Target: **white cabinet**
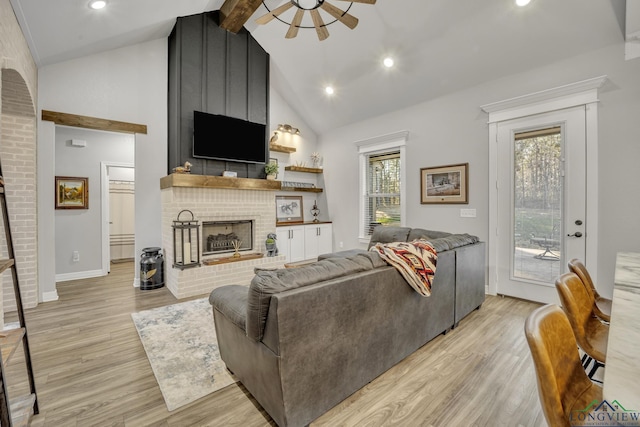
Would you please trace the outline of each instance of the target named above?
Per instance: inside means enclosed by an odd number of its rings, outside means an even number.
[[[318,224],[311,224],[284,226],[276,227],[277,243],[279,255],[285,255],[287,264],[305,260],[311,260],[317,258],[318,255],[333,252],[332,233],[332,223],[320,223]]]
[[[322,224],[309,224],[304,226],[305,232],[305,259],[315,259],[321,254],[329,253],[333,251],[332,242],[332,224],[328,223]]]
[[[279,255],[285,255],[288,263],[301,261],[306,259],[305,256],[305,239],[304,226],[285,226],[285,227],[276,227],[277,244]]]

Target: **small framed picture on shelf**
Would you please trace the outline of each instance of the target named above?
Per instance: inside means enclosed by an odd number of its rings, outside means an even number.
[[[56,192],[55,203],[55,209],[88,209],[88,178],[71,177],[55,176],[55,183]]]
[[[303,223],[303,200],[302,196],[276,196],[276,223],[280,224]]]

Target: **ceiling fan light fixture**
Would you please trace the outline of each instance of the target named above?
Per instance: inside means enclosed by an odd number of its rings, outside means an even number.
[[[319,40],[322,41],[329,37],[327,27],[332,24],[339,21],[350,29],[354,29],[358,23],[358,19],[354,16],[348,13],[354,3],[374,5],[377,0],[339,0],[349,4],[345,10],[335,6],[327,0],[287,0],[274,9],[270,9],[265,2],[265,0],[261,0],[263,5],[268,12],[256,19],[256,23],[262,25],[266,24],[275,19],[289,26],[285,38],[291,39],[296,37],[300,28],[307,29],[315,29]],[[284,18],[284,13],[294,7],[297,9],[295,15],[291,18]],[[309,12],[313,25],[309,25],[303,22],[305,12]],[[319,11],[334,19],[325,22]]]
[[[94,0],[89,3],[89,7],[92,9],[97,10],[104,8],[106,5],[106,1],[104,0]]]
[[[319,8],[324,2],[324,0],[291,0],[294,4],[294,5],[300,9],[307,10],[313,10]]]

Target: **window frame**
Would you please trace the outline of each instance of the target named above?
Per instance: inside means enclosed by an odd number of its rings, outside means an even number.
[[[358,238],[361,244],[368,244],[370,236],[365,234],[365,210],[366,212],[365,200],[368,190],[368,183],[367,178],[369,171],[369,156],[393,152],[400,152],[400,225],[404,227],[406,219],[406,145],[408,141],[408,131],[401,131],[390,134],[379,136],[356,142],[359,158],[359,199]]]

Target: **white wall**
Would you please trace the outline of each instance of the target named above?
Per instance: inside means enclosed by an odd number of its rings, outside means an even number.
[[[286,133],[280,133],[277,144],[296,147],[296,152],[289,154],[270,151],[270,158],[277,158],[280,169],[277,179],[283,181],[290,181],[312,183],[320,188],[324,188],[324,174],[313,174],[287,171],[283,170],[286,165],[294,165],[305,162],[308,167],[312,166],[310,157],[313,152],[318,150],[318,138],[301,116],[287,104],[273,86],[270,89],[270,124],[271,136],[279,124],[288,124],[300,130],[300,135],[293,135]],[[316,200],[320,211],[318,219],[324,221],[330,220],[326,200],[325,193],[318,193],[302,192],[296,193],[286,192],[278,192],[279,195],[303,195],[303,212],[305,221],[312,221],[313,217],[310,211]]]
[[[135,140],[132,134],[107,132],[61,126],[57,126],[55,134],[55,176],[88,177],[89,187],[89,209],[55,210],[55,261],[56,281],[102,276],[102,203],[101,162],[124,163],[134,163]],[[86,140],[86,147],[75,147],[71,145],[71,139]],[[80,261],[73,261],[73,251],[78,251]]]
[[[39,68],[38,81],[39,92],[38,103],[38,118],[42,109],[147,125],[147,135],[135,134],[136,202],[136,254],[140,254],[142,248],[150,246],[161,246],[161,215],[159,179],[167,173],[167,68],[168,58],[167,39],[156,40]],[[55,283],[49,269],[45,268],[47,275],[40,275],[39,280],[41,292],[55,291]],[[53,146],[54,142],[49,131],[38,136],[38,145]],[[53,217],[53,203],[49,203],[50,208],[43,206],[38,218],[46,222],[48,217]],[[54,253],[54,241],[40,241],[40,245],[46,245],[43,253]],[[53,180],[53,174],[48,179]]]
[[[637,165],[640,153],[637,136],[640,132],[640,60],[624,61],[624,43],[616,45],[537,69],[484,84],[400,111],[374,118],[320,135],[319,146],[325,157],[325,188],[335,236],[340,236],[334,244],[344,241],[344,248],[362,247],[357,240],[358,218],[358,158],[354,141],[402,130],[410,131],[407,149],[407,226],[474,234],[486,241],[488,237],[488,133],[487,118],[479,106],[607,74],[610,80],[601,91],[599,111],[599,248],[597,285],[605,296],[611,296],[616,253],[620,251],[640,251],[640,222],[636,219],[640,206],[640,169]],[[469,162],[469,205],[420,205],[419,172],[420,167],[442,165]],[[477,218],[459,218],[460,207],[477,209]]]

